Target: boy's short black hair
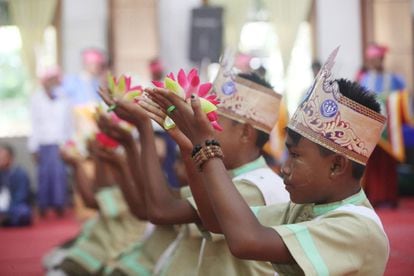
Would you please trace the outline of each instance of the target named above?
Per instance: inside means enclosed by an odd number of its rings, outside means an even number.
[[[10,145],[5,143],[1,143],[0,146],[0,148],[2,148],[7,151],[10,157],[12,158],[16,155],[15,154],[13,147]]]
[[[273,88],[268,81],[261,77],[256,73],[255,72],[252,72],[248,73],[239,73],[238,76],[240,77],[251,81],[267,88],[273,89]],[[269,134],[259,130],[257,130],[257,134],[256,145],[259,149],[262,149],[263,147],[269,139]]]
[[[381,109],[379,104],[377,101],[374,93],[372,93],[357,83],[342,78],[337,80],[336,80],[338,84],[340,93],[344,96],[374,111],[379,113]],[[364,165],[352,161],[352,175],[354,178],[359,180],[363,175],[365,167]],[[291,129],[287,128],[287,133],[292,140],[295,145],[298,144],[302,137],[303,136]],[[332,151],[318,144],[321,156],[327,156],[335,153]]]

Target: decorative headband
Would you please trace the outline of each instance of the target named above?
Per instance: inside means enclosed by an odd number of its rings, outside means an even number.
[[[289,122],[288,127],[310,140],[337,153],[343,154],[348,158],[364,166],[367,162],[378,141],[386,120],[384,116],[344,96],[340,93],[338,84],[332,77],[331,70],[334,64],[335,58],[339,49],[339,47],[333,51],[315,79],[304,100],[300,105]]]
[[[232,57],[224,55],[221,62],[221,66],[213,85],[214,89],[209,93],[215,95],[220,102],[218,105],[218,113],[233,120],[243,123],[249,123],[255,128],[269,134],[275,125],[278,119],[281,95],[269,88],[238,76],[234,70]]]

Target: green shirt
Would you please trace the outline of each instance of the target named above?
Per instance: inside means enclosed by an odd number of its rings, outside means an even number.
[[[237,259],[231,254],[223,235],[218,235],[208,232],[203,229],[202,225],[189,224],[182,227],[179,237],[182,239],[177,243],[174,251],[165,263],[159,275],[177,276],[175,275],[224,275],[228,276],[245,275],[273,275],[274,273],[270,263],[266,262],[252,261]],[[251,206],[265,205],[265,200],[261,190],[250,182],[239,177],[256,170],[264,168],[268,168],[264,159],[261,157],[256,160],[232,171],[229,171],[229,175],[233,178],[233,182],[236,187],[248,204]],[[193,207],[198,210],[193,197],[188,197],[187,199]],[[273,182],[268,185],[274,185]]]
[[[120,253],[132,243],[140,239],[146,226],[146,223],[138,220],[130,213],[120,190],[118,186],[103,188],[95,195],[98,203],[100,212],[94,223],[89,227],[87,235],[82,236],[68,252],[67,258],[79,264],[92,274],[96,273],[108,262],[118,257]]]
[[[179,226],[167,225],[156,225],[147,239],[141,242],[137,242],[124,251],[120,257],[106,268],[106,274],[110,274],[113,270],[119,270],[128,275],[138,275],[143,276],[148,275],[152,275],[155,265],[163,253],[176,238],[179,230]],[[181,196],[185,198],[191,195],[190,189],[187,186],[180,189]]]
[[[281,204],[262,207],[253,207],[252,209],[261,223],[274,229],[281,237],[295,260],[297,264],[273,264],[275,271],[281,275],[383,275],[389,253],[389,243],[380,221],[362,190],[356,194],[339,202],[319,205],[311,204],[295,204],[291,202],[287,204]]]

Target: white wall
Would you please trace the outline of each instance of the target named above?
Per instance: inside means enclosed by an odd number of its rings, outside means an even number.
[[[158,0],[159,6],[158,5],[159,18],[160,42],[160,56],[167,71],[177,72],[181,68],[190,68],[192,65],[189,59],[190,27],[191,13],[191,9],[201,5],[201,0]]]
[[[62,0],[62,47],[63,67],[66,73],[77,73],[81,68],[81,61],[80,54],[83,49],[90,47],[97,47],[106,50],[107,46],[108,5],[106,0]]]
[[[318,57],[322,63],[326,60],[331,51],[339,45],[341,46],[340,51],[336,59],[336,64],[334,68],[335,77],[342,77],[354,79],[356,73],[362,63],[362,36],[361,31],[360,8],[359,0],[316,0],[317,32],[317,40],[318,50],[317,48]]]

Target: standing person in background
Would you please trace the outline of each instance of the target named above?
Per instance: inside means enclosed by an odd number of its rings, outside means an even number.
[[[87,48],[82,53],[82,70],[79,74],[66,77],[64,80],[63,85],[71,102],[75,107],[86,104],[95,103],[99,101],[98,89],[107,66],[107,58],[102,50],[95,48]]]
[[[11,146],[4,144],[0,146],[0,224],[3,226],[25,226],[31,224],[31,215],[32,213],[30,203],[30,182],[26,171],[22,167],[15,164],[14,161],[14,152]]]
[[[367,165],[364,181],[364,187],[368,197],[374,206],[385,205],[396,206],[398,198],[398,181],[397,168],[398,162],[404,161],[404,146],[402,136],[402,124],[400,116],[400,102],[399,98],[402,91],[406,86],[403,78],[399,75],[391,72],[387,72],[384,67],[384,61],[388,48],[384,46],[376,44],[370,44],[366,50],[367,72],[361,77],[360,84],[368,90],[375,92],[380,103],[383,114],[387,115],[387,125],[378,144],[373,152]]]
[[[59,216],[63,216],[67,193],[67,178],[65,166],[59,154],[59,146],[63,144],[71,137],[72,121],[69,102],[65,96],[60,86],[61,82],[61,76],[59,68],[52,68],[45,71],[41,76],[41,89],[32,96],[30,109],[31,113],[32,133],[28,141],[28,146],[30,151],[33,155],[37,166],[37,187],[38,205],[41,216],[44,216],[47,208],[53,207]]]
[[[366,50],[367,68],[368,69],[361,79],[361,85],[366,88],[372,91],[381,96],[385,96],[391,92],[404,89],[406,86],[403,78],[399,75],[391,72],[387,72],[384,67],[384,62],[385,56],[388,51],[388,48],[382,45],[374,44],[370,44]]]

